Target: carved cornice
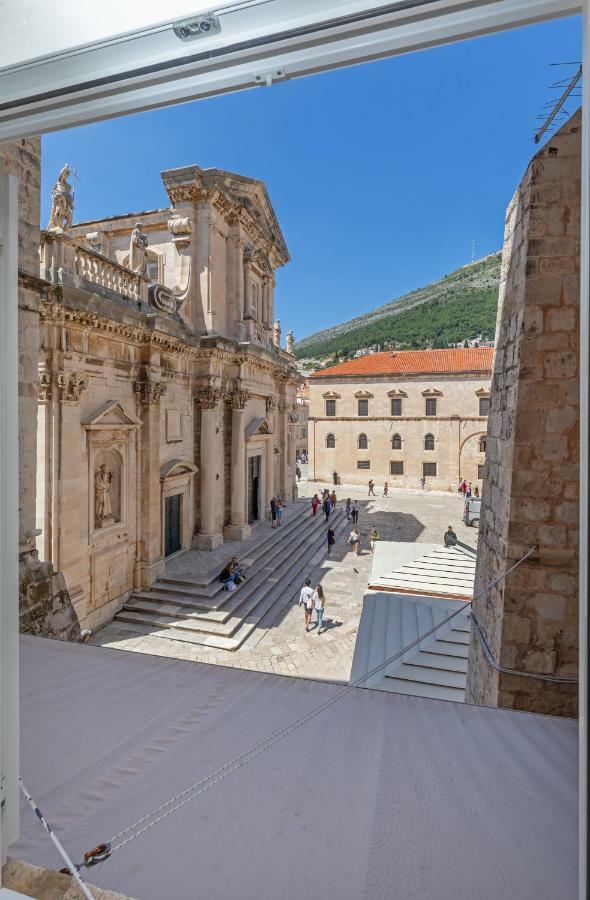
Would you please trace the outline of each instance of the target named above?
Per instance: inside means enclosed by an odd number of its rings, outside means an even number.
[[[223,395],[222,391],[212,388],[208,388],[206,389],[197,391],[193,398],[196,404],[202,409],[215,409]]]
[[[57,375],[57,384],[60,394],[59,398],[60,402],[78,402],[82,393],[87,387],[88,382],[86,376],[80,374],[75,372],[59,372]]]

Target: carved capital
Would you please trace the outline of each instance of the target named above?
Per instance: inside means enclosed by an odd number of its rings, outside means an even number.
[[[215,409],[222,396],[222,392],[217,389],[210,388],[196,392],[194,396],[195,403],[202,409]]]
[[[74,372],[60,372],[57,376],[57,383],[60,394],[59,398],[61,402],[78,402],[81,394],[87,387],[87,377]]]
[[[244,410],[251,395],[248,391],[237,390],[232,393],[227,394],[225,398],[227,403],[230,408],[240,410]]]
[[[158,405],[161,399],[166,393],[168,387],[160,382],[146,381],[139,381],[134,383],[134,390],[137,403],[143,406]]]

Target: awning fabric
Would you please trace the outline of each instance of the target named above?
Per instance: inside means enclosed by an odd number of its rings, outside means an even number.
[[[92,883],[144,900],[256,900],[436,898],[440,900],[495,900],[512,897],[522,900],[572,900],[576,897],[577,725],[574,721],[357,689],[90,871]],[[21,638],[22,778],[74,859],[180,791],[341,690],[342,686],[30,637]],[[31,811],[23,807],[20,838],[10,855],[57,869],[63,864]]]

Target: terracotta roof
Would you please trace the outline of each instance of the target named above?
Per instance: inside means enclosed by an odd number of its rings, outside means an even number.
[[[472,372],[491,372],[493,360],[493,348],[446,349],[391,351],[370,354],[329,367],[311,374],[313,379],[328,378],[335,376],[362,376],[420,374],[434,374]]]

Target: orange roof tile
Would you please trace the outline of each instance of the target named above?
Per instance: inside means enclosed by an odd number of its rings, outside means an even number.
[[[471,372],[491,372],[494,352],[493,348],[481,348],[416,350],[398,351],[388,351],[365,355],[318,371],[311,375],[312,379],[327,378],[335,376],[369,376],[460,373]]]

